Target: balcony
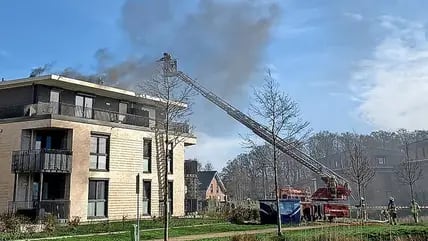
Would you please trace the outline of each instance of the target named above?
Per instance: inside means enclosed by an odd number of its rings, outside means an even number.
[[[60,115],[87,119],[131,125],[145,127],[155,127],[154,120],[152,120],[148,117],[106,110],[72,105],[64,103],[50,103],[38,102],[40,103],[21,106],[15,106],[4,108],[0,108],[0,119],[30,116],[56,115]],[[189,125],[185,123],[172,123],[170,126],[170,130],[176,132],[187,133],[191,132]]]
[[[13,173],[32,173],[36,172],[59,173],[71,173],[72,156],[72,152],[68,150],[48,150],[42,149],[40,150],[24,150],[14,151],[12,154],[12,166],[11,168]]]
[[[39,103],[25,106],[24,112],[25,116],[33,116],[49,114],[54,114],[82,118],[118,123],[140,126],[149,127],[149,118],[147,117],[130,114],[121,113],[112,111],[73,105],[62,103]]]
[[[41,202],[37,201],[8,201],[8,208],[9,212],[23,215],[31,217],[36,217],[40,214],[45,215],[50,214],[54,215],[58,219],[69,219],[69,214],[70,200],[42,200]]]

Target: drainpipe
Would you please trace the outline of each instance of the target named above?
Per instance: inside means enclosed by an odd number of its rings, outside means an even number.
[[[16,200],[16,196],[18,183],[18,173],[15,173],[14,187],[13,194],[13,202],[17,201]]]
[[[44,183],[43,176],[44,178],[43,173],[42,171],[40,174],[39,195],[39,203],[38,208],[39,218],[41,218],[41,203],[43,196],[43,181]]]

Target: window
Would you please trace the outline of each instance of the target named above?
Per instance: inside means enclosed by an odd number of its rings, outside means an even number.
[[[125,120],[126,115],[123,114],[127,114],[128,110],[128,104],[123,102],[120,102],[119,105],[119,121],[121,121],[121,122]]]
[[[59,91],[57,90],[51,90],[50,93],[50,102],[53,103],[59,103],[60,101],[59,97],[60,95]]]
[[[143,172],[146,173],[151,173],[151,167],[152,141],[151,139],[144,139],[143,144]]]
[[[94,218],[107,217],[108,191],[108,181],[104,180],[90,180],[89,182],[88,199],[88,218]]]
[[[150,215],[151,211],[151,181],[143,181],[143,215]]]
[[[213,193],[214,191],[213,184],[210,184],[210,192]]]
[[[93,98],[91,97],[86,96],[76,95],[75,102],[75,116],[77,117],[92,118]]]
[[[168,173],[172,174],[173,172],[173,145],[171,142],[168,146],[168,159],[167,157],[168,163]]]
[[[50,105],[52,108],[52,114],[58,114],[59,112],[59,106],[60,98],[60,94],[58,90],[51,90],[50,93]]]
[[[149,127],[149,123],[150,125],[149,120],[150,120],[149,115],[149,111],[147,110],[142,110],[141,114],[142,118],[142,122],[143,126],[148,127]]]
[[[173,182],[168,182],[168,204],[169,212],[167,213],[172,214],[173,214]]]
[[[379,165],[385,165],[386,163],[385,157],[377,157],[377,161]]]
[[[108,158],[109,142],[109,138],[108,136],[96,135],[92,135],[91,138],[91,143],[90,164],[90,169],[93,170],[108,170]]]
[[[416,159],[421,160],[419,159],[424,159],[423,148],[419,147],[417,149],[417,154]]]
[[[220,193],[218,184],[216,187],[216,193]]]

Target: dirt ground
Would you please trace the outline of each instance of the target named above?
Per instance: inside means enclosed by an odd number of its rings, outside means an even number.
[[[276,228],[270,228],[268,229],[257,230],[243,231],[237,231],[229,232],[215,233],[205,234],[195,235],[183,236],[179,237],[169,238],[170,241],[181,241],[198,240],[212,238],[216,238],[229,237],[237,235],[248,234],[255,234],[272,233],[276,232]],[[283,231],[299,230],[323,228],[335,226],[337,225],[317,225],[315,226],[309,226],[295,227],[283,228]],[[154,241],[163,241],[163,239],[157,239],[155,240],[151,240]]]

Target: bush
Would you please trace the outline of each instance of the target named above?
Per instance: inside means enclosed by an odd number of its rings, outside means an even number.
[[[58,222],[57,217],[51,214],[49,214],[44,217],[43,221],[42,221],[45,226],[45,231],[50,232],[54,232],[56,229]]]
[[[232,237],[231,240],[232,241],[256,241],[258,240],[256,236],[257,235],[253,235],[246,234],[242,235],[237,235]]]
[[[79,227],[81,219],[79,216],[73,216],[71,220],[70,220],[68,224],[72,229],[76,229],[78,225]]]
[[[29,223],[29,220],[24,218],[24,217],[17,216],[14,214],[9,214],[5,213],[0,215],[0,231],[3,232],[11,233],[15,233],[19,232],[19,231],[21,224],[28,223]]]
[[[259,211],[258,209],[242,207],[238,207],[236,208],[231,210],[229,218],[230,222],[238,224],[242,224],[248,222],[258,222],[260,219]]]

